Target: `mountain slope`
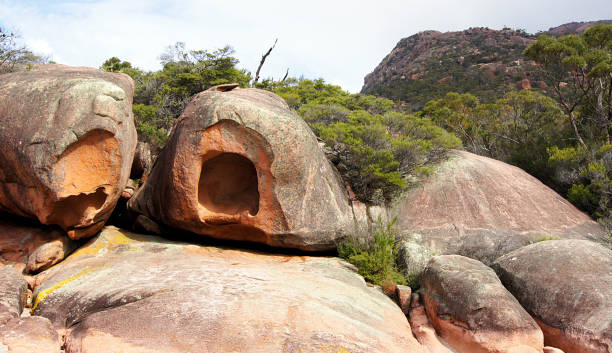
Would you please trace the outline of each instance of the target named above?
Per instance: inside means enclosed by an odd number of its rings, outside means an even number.
[[[544,87],[544,83],[536,80],[534,76],[536,64],[523,56],[523,52],[527,46],[535,41],[536,37],[521,30],[504,29],[496,30],[485,28],[471,28],[463,31],[451,32],[425,31],[400,40],[396,46],[371,73],[365,77],[361,93],[372,94],[404,102],[409,110],[418,110],[430,99],[440,98],[450,91],[475,94],[484,102],[492,101],[510,90]],[[571,23],[552,28],[543,33],[556,36],[571,33],[580,33],[595,23],[612,21],[600,21],[584,23]]]

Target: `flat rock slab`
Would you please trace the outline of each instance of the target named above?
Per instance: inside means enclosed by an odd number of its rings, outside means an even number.
[[[543,330],[546,345],[559,348],[568,353],[605,353],[612,352],[612,251],[598,244],[583,240],[550,240],[527,246],[500,257],[493,265],[502,282],[536,320]]]
[[[537,324],[510,293],[504,287],[493,270],[477,260],[457,255],[444,255],[431,258],[422,274],[421,285],[421,293],[428,316],[439,335],[460,353],[543,352],[543,335]]]
[[[20,316],[26,302],[28,285],[26,280],[20,272],[9,266],[0,267],[0,325],[12,318]]]
[[[169,242],[155,237],[138,235],[107,226],[99,236],[58,265],[39,275],[41,284],[35,291],[33,314],[48,317],[56,328],[66,333],[66,353],[104,352],[107,346],[127,352],[399,352],[426,352],[411,335],[410,326],[400,308],[382,293],[369,286],[341,260],[336,258],[274,255]]]
[[[59,336],[48,319],[41,317],[24,317],[22,318],[15,318],[11,320],[4,325],[0,325],[0,352],[21,353],[61,353],[61,344]]]
[[[343,182],[318,145],[316,137],[305,122],[278,96],[268,91],[237,88],[229,91],[209,90],[196,95],[179,118],[165,148],[160,154],[145,183],[130,200],[128,206],[130,210],[165,225],[217,238],[258,242],[273,246],[315,251],[335,249],[337,241],[356,229],[354,217]]]
[[[91,236],[100,230],[110,215],[128,179],[137,139],[132,110],[133,82],[129,76],[90,68],[55,65],[42,65],[30,70],[0,75],[0,166],[0,210],[26,217],[37,219],[43,224],[58,225],[73,239]]]
[[[447,254],[457,254],[480,260],[488,265],[501,255],[544,238],[577,239],[587,239],[603,243],[606,234],[602,227],[555,192],[521,169],[496,160],[463,151],[450,151],[448,159],[436,167],[435,173],[421,184],[413,188],[399,201],[395,204],[391,213],[398,217],[397,225],[403,239],[425,246],[438,255]]]

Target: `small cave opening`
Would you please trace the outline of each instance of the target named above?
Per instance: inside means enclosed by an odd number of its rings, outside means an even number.
[[[239,214],[247,210],[251,216],[255,216],[259,210],[259,199],[257,170],[250,160],[236,153],[223,153],[204,162],[202,168],[198,185],[198,197],[200,205],[209,211],[216,213],[231,214]]]

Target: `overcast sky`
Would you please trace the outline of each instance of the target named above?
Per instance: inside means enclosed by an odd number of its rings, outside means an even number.
[[[291,77],[321,78],[352,92],[358,92],[367,73],[371,72],[400,39],[424,30],[455,31],[479,26],[500,29],[506,26],[523,29],[532,33],[567,22],[612,19],[612,3],[608,0],[511,0],[505,1],[465,0],[461,1],[437,0],[320,1],[230,0],[201,1],[187,0],[168,1],[154,0],[19,0],[0,0],[0,26],[18,31],[27,45],[37,53],[49,55],[58,63],[99,67],[106,58],[116,56],[146,70],[160,70],[159,54],[169,45],[179,41],[185,42],[188,49],[213,49],[227,45],[233,46],[241,68],[254,72],[263,53],[278,39],[278,43],[262,70],[262,77],[281,79],[288,67]]]

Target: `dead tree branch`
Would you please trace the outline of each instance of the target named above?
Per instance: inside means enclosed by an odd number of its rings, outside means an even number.
[[[256,71],[255,80],[254,78],[253,85],[254,85],[258,82],[259,78],[260,71],[266,59],[270,54],[271,52],[275,47],[277,43],[278,39],[276,39],[273,46],[262,56],[260,63]]]

